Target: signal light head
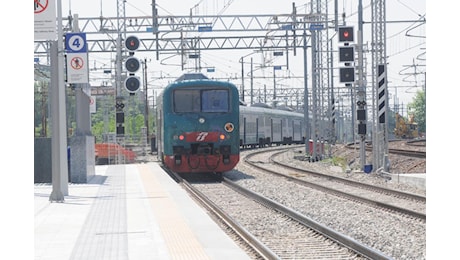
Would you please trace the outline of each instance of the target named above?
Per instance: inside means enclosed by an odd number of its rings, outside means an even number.
[[[125,85],[125,89],[131,94],[131,93],[135,93],[139,90],[140,86],[140,80],[139,78],[134,76],[129,76],[131,77],[126,78],[124,84]]]
[[[139,48],[140,44],[140,43],[139,39],[135,36],[130,36],[126,39],[125,43],[125,47],[130,51],[135,51]]]
[[[347,27],[340,27],[339,30],[339,42],[353,42],[354,40],[354,28],[350,26],[345,26]]]
[[[137,58],[133,57],[129,57],[126,61],[125,64],[125,68],[126,68],[128,72],[133,73],[138,71],[140,67],[140,62]]]

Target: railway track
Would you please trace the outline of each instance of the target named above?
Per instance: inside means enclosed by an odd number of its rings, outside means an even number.
[[[392,148],[388,148],[388,152],[394,154],[412,157],[419,158],[426,158],[426,150],[408,149]],[[419,147],[424,147],[425,145],[425,141],[423,140],[416,140],[418,141],[413,140],[415,141],[410,141],[404,142],[407,146],[416,148]],[[350,143],[345,146],[345,147],[349,149],[357,149],[356,145],[360,145],[355,143]],[[372,144],[367,142],[365,147],[366,151],[372,151]],[[395,140],[391,142],[396,142],[401,140]]]
[[[276,164],[277,162],[298,161],[293,159],[297,153],[284,153],[284,159],[280,149],[291,151],[295,149],[301,150],[303,146],[274,147],[262,149],[269,154],[259,153],[263,150],[248,150],[242,152],[240,162],[234,171],[225,172],[221,181],[190,180],[191,185],[196,191],[189,194],[196,193],[207,198],[195,199],[204,206],[207,200],[217,205],[215,209],[204,207],[215,216],[227,216],[227,220],[216,220],[228,234],[244,248],[253,259],[317,259],[321,257],[304,255],[295,248],[307,248],[307,245],[295,241],[297,237],[308,237],[305,232],[300,235],[294,230],[299,230],[299,221],[292,222],[292,218],[281,215],[274,215],[274,211],[280,213],[280,209],[271,207],[257,214],[260,207],[266,208],[268,204],[273,202],[335,232],[377,252],[381,252],[384,258],[370,257],[372,259],[386,259],[385,257],[400,259],[425,259],[426,237],[425,197],[407,192],[397,192],[364,187],[359,188],[359,193],[373,194],[381,199],[391,201],[390,205],[400,200],[401,205],[388,209],[378,203],[367,202],[334,192],[330,193],[310,186],[300,185],[297,181],[285,177],[269,174],[246,163],[249,160],[261,165],[267,166],[272,170],[299,179],[309,175]],[[321,186],[331,187],[335,185],[340,185],[334,189],[345,192],[344,186],[350,186],[346,189],[357,190],[354,185],[346,184],[347,180],[334,180],[335,184],[331,184],[332,176],[311,176],[307,178],[319,179]],[[255,199],[248,195],[235,195],[232,182],[260,196],[268,198],[268,202],[249,204],[247,198],[254,203]],[[350,259],[370,258],[365,254],[355,252],[356,256],[345,258]],[[367,179],[373,177],[380,182],[387,181],[374,175],[359,174]],[[328,244],[335,248],[338,242],[334,240]],[[340,252],[351,250],[340,245]],[[308,227],[316,232],[322,228]],[[368,198],[372,196],[360,194],[362,198]],[[246,159],[247,154],[258,154]],[[283,223],[294,223],[292,228]],[[274,237],[277,242],[267,242]],[[347,179],[352,175],[342,174]],[[242,238],[242,233],[247,233],[246,238]],[[292,230],[284,234],[283,230]],[[280,232],[277,227],[282,227]],[[291,242],[280,242],[285,240]],[[319,163],[309,163],[314,165]]]
[[[358,188],[352,185],[334,181],[330,182],[333,178],[329,176],[324,177],[312,176],[306,177],[306,174],[275,165],[270,159],[271,155],[279,153],[276,149],[266,149],[266,153],[251,154],[249,160],[260,166],[264,166],[270,170],[278,173],[282,173],[286,176],[268,174],[264,169],[258,169],[246,164],[246,157],[242,157],[242,163],[238,165],[238,170],[243,173],[230,173],[225,175],[246,187],[283,204],[321,223],[327,223],[328,226],[378,250],[397,259],[423,259],[426,243],[424,235],[426,231],[425,197],[407,192],[389,191],[378,189],[372,187]],[[295,180],[304,178],[314,179],[319,188],[313,186],[306,186]],[[368,179],[373,179],[378,183],[385,184],[385,180],[375,175],[362,174],[356,173]],[[292,153],[281,160],[284,162],[297,163],[293,158],[297,153]],[[352,179],[350,174],[342,173],[343,177]],[[302,161],[301,165],[309,164],[313,165],[318,164]],[[399,236],[393,237],[397,234],[403,233],[407,236]],[[350,193],[353,195],[342,195],[342,193]],[[325,191],[332,187],[334,191]],[[393,234],[389,238],[388,234]],[[285,178],[289,176],[294,178]],[[295,149],[303,149],[299,147]]]
[[[257,161],[257,163],[249,159],[265,151],[255,152],[245,158],[245,162],[252,166],[275,175],[283,177],[298,184],[310,187],[353,200],[382,208],[387,211],[393,211],[413,217],[426,220],[426,197],[416,194],[404,192],[368,184],[310,170],[306,170],[275,159],[281,153],[286,152],[284,151],[273,153],[266,162]],[[281,166],[281,168],[273,167],[272,165]],[[283,168],[296,171],[287,171]]]
[[[204,176],[195,182],[185,180],[180,177],[175,177],[193,197],[219,218],[219,223],[225,223],[226,228],[231,228],[231,233],[238,236],[245,243],[250,255],[255,259],[390,259],[386,255],[311,219],[262,195],[253,192],[224,177],[221,182],[214,180],[204,180]]]

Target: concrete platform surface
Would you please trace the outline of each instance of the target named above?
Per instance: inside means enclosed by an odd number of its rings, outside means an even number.
[[[93,259],[131,259],[135,260],[154,259],[250,259],[244,251],[231,239],[223,231],[212,219],[205,210],[194,202],[183,189],[162,170],[157,163],[110,165],[96,166],[96,175],[84,184],[68,184],[68,191],[63,202],[50,202],[49,198],[53,189],[51,184],[34,184],[34,251],[36,260]]]

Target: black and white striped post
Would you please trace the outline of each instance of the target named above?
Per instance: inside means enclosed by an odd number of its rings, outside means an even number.
[[[385,84],[386,78],[386,74],[384,65],[378,65],[378,113],[379,123],[384,124],[385,122],[386,101]]]
[[[377,143],[376,141],[378,154],[377,158],[382,158],[382,161],[377,162],[379,168],[382,167],[385,171],[389,171],[388,145],[388,125],[386,112],[387,108],[388,99],[386,73],[386,69],[384,64],[379,64],[377,67],[377,103],[378,109],[377,113],[379,126],[378,127],[380,135],[380,139]]]
[[[331,125],[330,140],[332,144],[335,144],[337,138],[336,137],[336,111],[335,104],[336,102],[334,97],[332,95],[331,102]]]
[[[331,113],[332,123],[335,124],[336,120],[335,104],[335,101],[333,97],[332,96],[331,105]]]

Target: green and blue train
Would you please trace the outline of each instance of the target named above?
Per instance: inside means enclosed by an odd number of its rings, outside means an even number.
[[[239,96],[237,87],[229,82],[210,80],[202,74],[185,74],[167,86],[157,98],[157,109],[156,113],[158,158],[164,166],[178,173],[207,172],[222,173],[233,169],[239,161],[240,157],[239,112]]]

